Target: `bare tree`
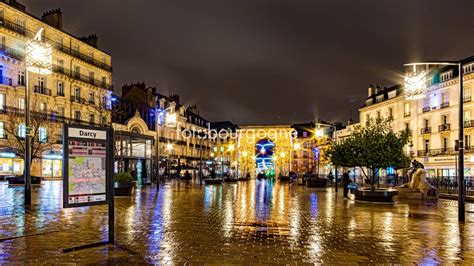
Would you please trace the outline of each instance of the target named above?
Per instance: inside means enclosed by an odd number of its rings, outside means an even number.
[[[31,137],[30,141],[31,145],[31,156],[30,160],[41,158],[43,153],[44,152],[52,149],[53,145],[57,143],[57,131],[60,129],[61,125],[57,123],[54,123],[54,117],[46,112],[40,112],[32,111],[30,119],[30,128],[29,133]],[[25,117],[24,110],[9,107],[7,115],[3,125],[3,140],[0,140],[0,148],[6,148],[13,149],[21,159],[25,159],[25,153],[26,149],[25,144],[25,134],[28,134],[25,124]]]

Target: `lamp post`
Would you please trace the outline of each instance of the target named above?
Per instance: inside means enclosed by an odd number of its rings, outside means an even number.
[[[30,128],[30,115],[29,82],[29,71],[41,75],[51,74],[52,70],[52,50],[51,45],[42,41],[42,35],[44,28],[39,29],[34,38],[26,42],[25,65],[26,65],[25,78],[25,103],[26,107],[25,114],[25,141],[24,164],[25,194],[24,200],[25,206],[31,205],[31,165],[32,161],[31,157]]]
[[[170,175],[169,160],[170,162],[170,153],[172,152],[173,148],[173,144],[169,143],[166,146],[168,158],[167,162],[167,166],[168,178],[170,179],[171,176]]]
[[[242,173],[243,172],[245,176],[247,173],[246,169],[247,163],[248,152],[247,151],[243,151],[242,153],[243,159],[244,157],[243,165],[244,165]]]
[[[326,127],[332,128],[333,130],[334,137],[334,142],[337,143],[337,135],[336,133],[337,129],[335,125],[325,124],[321,123],[317,123],[316,125],[317,127],[315,130],[316,135],[318,138],[318,136],[322,137],[324,134],[323,129],[322,131],[321,126]],[[337,196],[338,188],[338,176],[337,165],[335,165],[335,190]],[[318,165],[319,163],[319,157],[318,159]],[[319,164],[318,167],[319,168]],[[319,169],[317,170],[319,171]]]
[[[464,125],[463,108],[463,66],[464,60],[458,61],[450,61],[438,62],[439,61],[408,63],[403,66],[413,66],[413,73],[405,75],[405,95],[407,99],[414,100],[425,98],[427,89],[426,78],[427,73],[423,71],[420,74],[416,75],[416,67],[423,65],[427,67],[430,65],[447,66],[457,66],[459,73],[458,79],[459,79],[459,122],[458,149],[459,149],[458,158],[458,221],[465,222],[465,195],[464,172],[464,134],[463,129]]]
[[[157,152],[156,156],[157,160],[157,190],[159,190],[159,185],[160,177],[159,179],[160,172],[159,174],[160,168],[160,121],[159,117],[168,110],[172,109],[172,107],[169,107],[165,109],[160,111],[159,110],[158,108],[156,112],[157,116],[156,122],[157,142],[157,147],[156,152]],[[173,114],[166,114],[165,119],[165,125],[175,125],[176,123],[176,113],[171,113]]]

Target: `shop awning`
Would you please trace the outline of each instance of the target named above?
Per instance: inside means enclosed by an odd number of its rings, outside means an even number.
[[[63,160],[62,151],[54,150],[50,150],[48,151],[43,152],[42,157],[43,159],[56,160]]]
[[[0,151],[0,158],[16,158],[18,155],[17,150],[13,148],[9,147],[5,147],[7,148],[1,148]]]

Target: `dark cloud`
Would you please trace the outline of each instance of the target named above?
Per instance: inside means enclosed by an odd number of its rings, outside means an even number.
[[[179,93],[186,104],[198,104],[202,115],[212,120],[230,120],[242,124],[290,123],[320,118],[328,120],[347,121],[351,109],[355,119],[366,94],[366,88],[369,83],[391,85],[398,82],[403,63],[419,59],[457,59],[474,55],[473,18],[474,0],[447,1],[443,0],[370,1],[338,0],[314,1],[294,0],[120,0],[45,0],[41,1],[23,0],[32,13],[40,15],[44,10],[59,7],[63,10],[64,28],[77,36],[94,32],[99,35],[100,47],[113,56],[115,86],[119,87],[124,83],[144,80],[151,85],[158,85],[162,92]]]

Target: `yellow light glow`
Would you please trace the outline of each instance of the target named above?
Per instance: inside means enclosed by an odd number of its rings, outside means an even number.
[[[42,33],[45,28],[41,28],[36,34],[34,38],[26,42],[26,47],[25,60],[27,71],[43,75],[50,74],[52,73],[52,49],[51,45],[42,41]]]
[[[228,151],[234,151],[235,149],[235,148],[234,144],[230,144],[228,148]]]
[[[285,158],[286,157],[286,153],[285,152],[281,152],[280,155],[281,158]]]
[[[243,157],[247,157],[248,156],[248,152],[247,151],[243,151],[242,153]]]
[[[297,150],[299,150],[301,148],[301,144],[299,143],[295,143],[294,145],[294,149]]]
[[[414,100],[421,99],[426,97],[427,90],[426,77],[426,73],[423,71],[419,73],[416,73],[415,68],[414,71],[405,75],[405,88],[404,90],[405,98],[410,100]]]
[[[315,130],[316,139],[317,138],[322,138],[324,135],[324,131],[322,129],[318,128]]]
[[[470,162],[474,162],[474,155],[471,155],[470,158]]]
[[[169,143],[166,145],[166,149],[169,151],[171,151],[173,148],[173,144]]]
[[[166,113],[165,120],[166,125],[168,126],[172,126],[176,125],[177,120],[177,116],[176,113]]]
[[[273,156],[272,159],[275,161],[277,161],[277,156]]]

